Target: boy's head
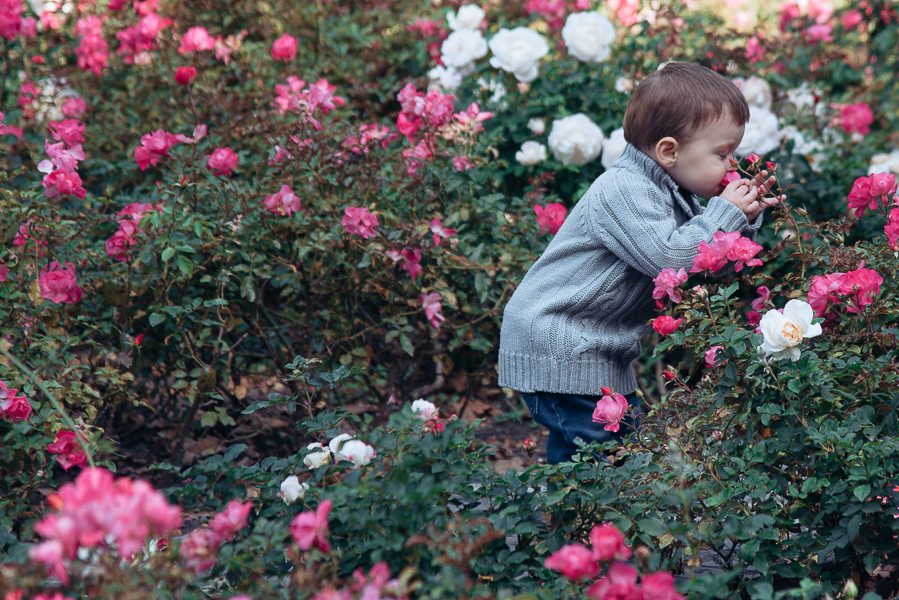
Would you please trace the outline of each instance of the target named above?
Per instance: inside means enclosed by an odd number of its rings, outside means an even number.
[[[703,66],[689,63],[672,62],[642,81],[629,101],[624,119],[624,136],[627,141],[654,159],[680,186],[697,195],[709,198],[724,189],[718,184],[730,167],[729,161],[742,139],[745,124],[749,119],[749,107],[741,91],[728,79]]]

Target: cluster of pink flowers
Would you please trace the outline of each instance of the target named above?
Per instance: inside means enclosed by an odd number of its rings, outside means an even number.
[[[138,225],[144,214],[154,209],[151,203],[133,203],[122,209],[117,216],[118,229],[114,235],[105,242],[105,247],[108,256],[117,261],[126,261],[128,257],[128,249],[136,244],[135,236],[143,231],[138,229]],[[161,206],[156,206],[157,210],[161,210]]]
[[[444,95],[435,90],[428,91],[427,94],[419,92],[413,84],[409,83],[396,96],[402,107],[397,120],[397,130],[411,141],[422,125],[426,126],[434,132],[442,129],[451,122],[454,116],[453,95]]]
[[[237,167],[238,161],[238,155],[231,149],[227,147],[215,149],[211,155],[206,155],[207,161],[207,168],[211,171],[213,175],[220,176],[227,176],[232,174],[232,170]]]
[[[849,105],[834,105],[840,110],[839,123],[845,132],[852,134],[867,135],[870,131],[870,127],[874,120],[873,112],[866,103],[860,102]]]
[[[184,558],[186,568],[198,573],[207,570],[217,563],[216,552],[223,543],[232,541],[235,535],[246,526],[249,513],[252,507],[251,502],[243,503],[236,499],[230,501],[223,511],[216,514],[210,522],[208,528],[197,529],[185,538],[180,547],[181,554]]]
[[[333,587],[326,587],[310,600],[352,600],[356,598],[360,600],[379,600],[393,598],[404,600],[409,597],[407,591],[398,579],[391,579],[388,565],[383,562],[378,562],[370,569],[367,575],[360,569],[356,569],[353,574],[353,584],[339,590]]]
[[[440,219],[435,218],[430,221],[429,228],[433,234],[432,239],[435,246],[439,246],[441,238],[448,238],[456,234],[455,230],[444,227]]]
[[[567,210],[562,204],[556,203],[549,203],[544,207],[538,204],[534,204],[534,210],[538,224],[542,233],[549,231],[551,235],[555,235],[563,224],[566,216]]]
[[[834,9],[833,3],[829,0],[809,0],[800,2],[787,1],[783,2],[780,8],[780,29],[783,33],[788,29],[793,21],[799,18],[803,15],[803,11],[800,7],[800,4],[804,5],[807,16],[812,19],[816,25],[823,25],[828,23],[833,15]]]
[[[287,216],[300,211],[301,207],[300,200],[289,186],[284,184],[277,193],[266,197],[263,203],[263,208],[275,214]]]
[[[30,549],[29,555],[32,559],[48,567],[52,575],[67,583],[68,574],[65,562],[75,558],[79,548],[107,547],[110,539],[121,557],[129,560],[150,535],[164,536],[181,525],[180,509],[168,503],[163,496],[147,482],[122,478],[115,480],[111,472],[100,468],[87,468],[79,474],[74,483],[65,483],[59,490],[58,494],[50,497],[50,504],[59,512],[45,517],[33,528],[47,540]]]
[[[17,388],[9,389],[4,381],[0,381],[0,418],[8,420],[14,423],[21,421],[27,420],[32,411],[32,407],[27,399],[24,395],[20,396],[16,396]]]
[[[807,301],[815,311],[817,316],[825,316],[831,303],[839,304],[843,296],[847,298],[847,312],[858,314],[864,311],[865,307],[873,303],[874,299],[879,293],[883,278],[875,270],[866,268],[863,262],[859,269],[843,273],[835,273],[814,277],[807,296]]]
[[[54,442],[48,444],[47,449],[50,453],[57,455],[56,460],[62,467],[66,471],[73,466],[77,466],[83,469],[87,464],[87,458],[82,445],[88,442],[81,433],[77,434],[68,430],[61,430],[57,434]]]
[[[761,41],[761,35],[750,37],[747,41],[746,47],[744,55],[752,64],[764,60],[766,55],[764,46]]]
[[[446,319],[441,313],[442,307],[442,298],[438,292],[431,292],[430,293],[420,295],[419,301],[424,309],[426,317],[431,325],[435,329],[440,327],[440,323]]]
[[[658,301],[667,296],[670,300],[676,304],[682,302],[682,295],[678,286],[686,282],[689,276],[683,267],[677,272],[672,268],[665,268],[653,280],[655,287],[651,296]]]
[[[434,143],[434,135],[425,135],[414,147],[404,149],[401,154],[406,159],[407,165],[407,174],[411,176],[415,176],[419,168],[433,157],[432,147]]]
[[[602,387],[601,390],[602,397],[597,402],[592,417],[593,423],[605,423],[604,430],[615,432],[619,431],[621,421],[629,406],[626,398],[622,395],[614,393],[612,388]]]
[[[637,15],[640,9],[640,0],[610,0],[607,4],[608,8],[615,12],[617,18],[624,26],[629,27],[637,22]],[[586,7],[581,10],[587,10]]]
[[[407,271],[413,280],[417,277],[421,270],[420,262],[422,257],[422,251],[419,249],[410,249],[406,248],[401,251],[396,249],[387,250],[385,253],[392,261],[400,263],[400,268]]]
[[[19,35],[28,38],[36,36],[37,32],[36,27],[36,19],[29,17],[23,19],[21,15],[23,7],[21,0],[0,0],[0,37],[12,40]]]
[[[34,117],[36,102],[40,97],[42,90],[40,86],[33,82],[29,81],[24,81],[19,88],[17,98],[17,102],[23,113],[23,118],[30,119]]]
[[[398,134],[391,132],[389,128],[385,126],[374,124],[364,124],[359,129],[359,134],[348,136],[340,145],[355,154],[367,154],[373,146],[379,143],[385,150],[390,142],[398,138]]]
[[[75,49],[78,67],[83,70],[90,70],[96,75],[100,75],[103,68],[107,65],[109,54],[108,44],[102,34],[102,28],[103,22],[101,18],[96,16],[88,16],[80,19],[76,22],[75,31],[76,38],[80,38],[80,45]]]
[[[143,64],[149,62],[150,58],[149,51],[153,49],[158,35],[165,28],[171,24],[171,19],[162,19],[156,12],[151,12],[142,17],[138,24],[122,29],[115,35],[120,42],[117,52],[126,64]]]
[[[49,266],[42,268],[38,281],[40,293],[42,297],[56,304],[65,303],[75,303],[81,300],[83,290],[78,286],[73,263],[66,263],[62,267],[55,259]]]
[[[887,206],[890,196],[897,192],[897,184],[895,175],[886,173],[878,173],[865,177],[861,177],[856,180],[848,197],[848,207],[855,209],[856,217],[861,217],[866,209],[876,210],[880,205]]]
[[[49,140],[45,140],[45,150],[50,158],[38,164],[38,170],[45,174],[42,183],[47,198],[54,198],[64,195],[73,195],[83,200],[87,192],[82,186],[82,181],[77,172],[78,162],[84,160],[85,156],[81,144],[84,140],[84,126],[74,119],[66,119],[61,122],[51,121],[50,126],[52,136],[58,143],[51,144]]]
[[[288,34],[284,34],[273,43],[271,54],[274,60],[288,62],[294,60],[296,56],[298,43],[296,38]]]
[[[338,106],[345,106],[345,100],[341,97],[333,95],[337,88],[325,79],[321,79],[317,82],[306,87],[305,81],[291,75],[287,80],[287,85],[276,85],[275,88],[277,96],[271,106],[278,108],[280,114],[290,111],[301,116],[304,122],[311,123],[317,130],[321,130],[323,126],[313,116],[317,109],[326,115]]]
[[[549,28],[554,31],[561,30],[564,25],[566,17],[569,11],[568,0],[529,0],[524,4],[524,9],[529,13],[539,15],[544,18]],[[588,0],[572,0],[570,8],[571,12],[578,12],[590,9]],[[618,10],[618,5],[610,7],[614,10]],[[631,24],[636,21],[632,21],[626,24]]]
[[[141,138],[141,146],[137,147],[134,152],[135,159],[142,171],[151,165],[156,166],[160,158],[167,157],[170,149],[179,143],[178,138],[173,134],[160,129],[152,133],[144,134]]]
[[[194,27],[189,29],[183,36],[178,51],[181,54],[192,53],[200,51],[211,50],[215,48],[216,44],[216,39],[211,36],[205,28],[201,27]]]
[[[631,555],[631,551],[626,545],[620,531],[613,524],[595,525],[589,535],[591,548],[579,543],[566,544],[543,562],[547,568],[560,572],[569,579],[577,581],[595,578],[601,571],[601,563],[610,563],[604,577],[592,584],[586,591],[587,596],[603,600],[685,600],[674,588],[674,577],[668,572],[659,572],[643,576],[639,586],[637,582],[637,570],[619,561],[627,560]]]
[[[379,225],[377,216],[369,212],[366,207],[346,207],[345,212],[345,216],[342,218],[341,223],[347,233],[358,235],[365,240],[376,235],[375,227]]]
[[[888,219],[888,223],[885,227],[885,232],[891,249],[895,251],[899,250],[899,199],[893,198],[896,203],[896,207],[891,209]]]
[[[762,260],[753,257],[764,248],[737,232],[726,232],[718,231],[713,234],[713,244],[702,241],[698,248],[698,253],[694,260],[690,273],[707,271],[712,272],[716,271],[727,265],[728,261],[735,261],[734,269],[737,273],[745,266],[755,266],[762,265]]]
[[[291,524],[290,531],[295,542],[301,550],[310,550],[313,546],[325,553],[330,552],[328,515],[333,503],[329,500],[323,500],[314,512],[304,512],[296,515]]]

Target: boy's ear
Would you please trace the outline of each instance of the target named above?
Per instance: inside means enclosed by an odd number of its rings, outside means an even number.
[[[656,161],[664,168],[670,168],[675,166],[677,161],[679,146],[677,140],[670,136],[662,138],[658,141],[655,147]]]

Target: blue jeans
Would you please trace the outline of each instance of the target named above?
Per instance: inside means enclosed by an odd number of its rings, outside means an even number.
[[[619,432],[606,431],[604,424],[592,422],[592,415],[600,396],[583,396],[568,394],[541,392],[521,394],[534,420],[549,429],[546,451],[548,464],[556,464],[571,460],[573,455],[580,450],[574,441],[578,436],[586,443],[595,441],[600,443],[612,440],[621,440],[634,431],[639,424],[639,398],[634,394],[626,397],[630,407],[621,422]]]

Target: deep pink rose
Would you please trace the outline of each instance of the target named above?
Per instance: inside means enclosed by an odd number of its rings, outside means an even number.
[[[534,204],[534,211],[537,216],[537,221],[542,234],[549,230],[552,236],[556,234],[564,222],[567,210],[562,204],[556,203],[549,203],[545,208],[538,204]]]
[[[413,280],[415,279],[421,270],[420,262],[423,254],[419,248],[414,250],[406,248],[401,251],[400,250],[392,249],[385,252],[388,257],[395,262],[401,262],[400,267],[408,272]]]
[[[69,97],[63,104],[61,111],[65,116],[76,118],[80,118],[87,109],[86,101],[80,97]]]
[[[894,194],[897,190],[897,184],[895,175],[888,173],[872,174],[869,178],[871,185],[870,191],[871,195],[882,200],[883,204],[886,205],[888,201],[887,196]]]
[[[590,587],[586,592],[588,596],[602,600],[645,600],[641,589],[636,584],[637,572],[634,568],[619,562],[614,562],[609,568],[605,576]]]
[[[442,221],[436,218],[431,220],[430,225],[430,229],[433,233],[433,241],[436,246],[440,244],[440,238],[448,238],[456,234],[456,230],[443,227]]]
[[[848,207],[856,210],[856,217],[860,217],[867,208],[875,209],[878,204],[877,198],[872,195],[872,181],[870,177],[864,176],[855,180],[853,187],[848,196]]]
[[[688,278],[688,275],[683,267],[678,272],[672,268],[665,268],[653,280],[656,286],[651,296],[655,299],[662,299],[667,295],[673,303],[678,303],[682,301],[682,296],[678,286],[686,282]]]
[[[889,221],[885,228],[885,233],[887,237],[890,248],[894,251],[899,250],[899,208],[893,208],[890,212]]]
[[[631,555],[631,551],[626,545],[620,531],[615,525],[609,524],[603,524],[601,525],[594,525],[589,536],[592,547],[595,560],[602,562],[609,562],[615,560],[627,560]]]
[[[544,562],[545,567],[561,573],[570,580],[592,579],[598,575],[600,567],[591,551],[585,546],[581,544],[566,544],[547,558]]]
[[[841,18],[841,23],[844,29],[848,30],[853,29],[863,22],[864,18],[860,11],[853,9],[843,14]]]
[[[752,301],[751,305],[753,309],[757,311],[761,311],[765,308],[769,301],[771,292],[769,288],[765,286],[761,286],[756,289],[759,297]]]
[[[643,592],[645,598],[655,600],[685,600],[685,597],[679,594],[674,586],[674,578],[672,574],[667,572],[659,572],[644,576],[641,581],[641,585]]]
[[[64,267],[60,266],[57,261],[53,261],[49,268],[43,268],[39,278],[39,289],[42,297],[57,304],[78,302],[82,296],[82,291],[77,284],[73,263],[66,263]]]
[[[879,294],[883,278],[873,269],[864,268],[864,262],[860,268],[843,274],[838,281],[837,293],[848,296],[847,309],[850,313],[860,313],[864,307],[873,303],[874,297]]]
[[[762,246],[744,237],[740,237],[732,243],[727,253],[727,259],[735,262],[734,271],[738,272],[743,269],[744,264],[747,266],[759,266],[763,264],[761,260],[753,257],[759,252],[763,250]]]
[[[71,431],[63,430],[57,433],[56,440],[47,446],[47,450],[52,453],[57,455],[56,460],[66,471],[73,466],[77,466],[84,468],[87,464],[87,458],[81,445],[77,443],[75,433]],[[84,436],[79,435],[83,441]]]
[[[105,242],[105,246],[108,257],[113,258],[114,260],[123,262],[128,260],[128,251],[130,247],[136,245],[135,234],[142,232],[137,229],[137,221],[131,220],[124,220],[119,223],[121,228],[110,238]]]
[[[692,267],[690,273],[709,271],[716,271],[727,265],[727,254],[729,250],[729,245],[717,242],[710,244],[704,240],[700,242],[697,255],[694,258]]]
[[[209,523],[209,528],[224,540],[231,541],[237,533],[247,525],[247,517],[253,505],[249,502],[243,503],[236,499],[232,499],[224,510],[216,514]]]
[[[603,396],[598,400],[592,416],[593,423],[605,423],[604,430],[615,432],[619,431],[621,420],[629,406],[625,397],[619,394]]]
[[[323,500],[315,512],[304,512],[297,515],[290,526],[290,531],[294,540],[302,550],[308,550],[314,546],[326,553],[330,551],[330,545],[328,539],[329,529],[328,516],[333,503],[329,500]]]
[[[207,167],[215,176],[226,176],[232,174],[232,169],[236,168],[238,161],[238,156],[234,151],[227,147],[215,149],[211,155],[205,155],[208,160]]]
[[[295,212],[299,212],[301,206],[300,201],[289,186],[285,184],[281,188],[277,193],[266,197],[263,203],[263,207],[272,213],[284,216],[289,216]]]
[[[358,235],[364,239],[372,238],[376,235],[375,227],[379,225],[377,216],[369,212],[367,208],[363,207],[346,207],[344,216],[341,223],[347,233]]]
[[[297,39],[288,34],[284,34],[273,43],[271,54],[274,60],[288,62],[294,60],[297,53]]]
[[[668,335],[676,331],[683,320],[683,318],[674,319],[673,317],[667,315],[663,315],[656,318],[653,322],[653,327],[660,335]]]
[[[85,125],[79,123],[78,119],[66,119],[60,122],[51,121],[49,126],[54,140],[63,142],[70,147],[85,141],[83,134]]]
[[[841,273],[835,273],[822,276],[817,276],[813,278],[811,286],[807,295],[807,301],[815,312],[816,316],[823,317],[827,311],[830,302],[839,303],[840,299],[837,293],[839,286],[840,278],[844,275]]]
[[[176,70],[174,77],[174,80],[181,85],[190,85],[194,80],[196,76],[196,68],[188,66],[179,66]]]
[[[16,396],[17,388],[8,389],[4,381],[0,381],[0,418],[4,418],[9,420],[14,423],[25,420],[27,420],[32,411],[32,407],[24,395],[20,396]]]
[[[847,133],[857,133],[863,135],[870,133],[870,125],[874,122],[873,113],[870,107],[862,102],[854,104],[841,106],[840,125]]]

